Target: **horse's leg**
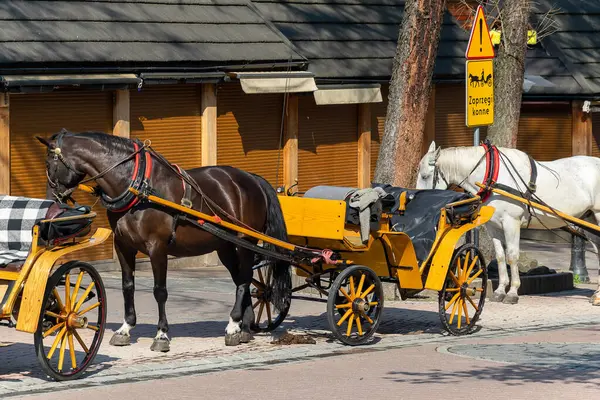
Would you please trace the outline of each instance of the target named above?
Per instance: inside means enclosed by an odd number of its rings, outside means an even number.
[[[160,248],[155,248],[150,251],[150,259],[152,267],[154,279],[154,296],[158,306],[159,318],[156,335],[151,346],[152,351],[168,352],[170,350],[169,339],[167,335],[168,329],[168,325],[165,308],[168,295],[166,286],[168,259],[166,250]]]
[[[225,343],[228,346],[234,346],[250,341],[252,337],[250,330],[251,321],[249,322],[245,321],[244,317],[247,313],[246,308],[251,305],[251,301],[249,288],[252,278],[252,268],[254,257],[253,253],[245,249],[241,248],[236,251],[233,246],[227,246],[218,252],[219,257],[221,261],[229,271],[236,286],[236,297],[234,305],[230,314],[229,322],[226,328]],[[252,316],[246,317],[254,319],[253,312]]]
[[[590,298],[590,302],[595,306],[600,306],[600,236],[590,234],[588,236],[592,242],[595,248],[596,253],[598,257],[599,266],[598,281],[598,285],[597,289],[594,293]],[[594,215],[597,225],[600,225],[600,212],[595,212]]]
[[[492,295],[491,300],[493,302],[502,302],[506,296],[506,288],[509,282],[506,263],[505,252],[503,246],[502,233],[501,229],[490,224],[485,227],[492,239],[492,244],[493,242],[498,267],[499,279],[499,283],[497,288]]]
[[[119,242],[118,238],[115,236],[115,249],[122,271],[122,289],[124,300],[124,309],[125,313],[123,325],[115,332],[110,341],[110,345],[119,346],[123,346],[130,345],[130,331],[136,324],[136,314],[134,304],[134,298],[135,284],[134,279],[136,250]]]
[[[520,278],[518,265],[517,265],[519,257],[520,247],[520,221],[512,218],[506,218],[503,222],[503,228],[505,237],[506,251],[506,261],[511,267],[511,280],[510,289],[506,297],[503,302],[507,304],[517,304],[519,299],[518,292],[521,283]]]

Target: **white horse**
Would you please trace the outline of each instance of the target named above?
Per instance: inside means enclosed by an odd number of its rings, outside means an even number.
[[[519,257],[520,229],[528,226],[533,229],[554,228],[565,226],[564,221],[551,214],[534,209],[530,214],[527,205],[493,193],[484,203],[495,208],[495,212],[491,220],[486,224],[486,228],[492,238],[499,270],[499,286],[494,292],[492,301],[514,304],[518,302],[518,291],[520,283],[517,261]],[[596,224],[600,224],[600,158],[585,156],[574,156],[547,162],[536,162],[537,170],[537,187],[535,195],[553,209],[578,218],[591,211]],[[486,169],[485,150],[483,146],[458,147],[442,149],[432,142],[428,151],[420,161],[416,188],[421,189],[445,189],[450,185],[454,184],[473,194],[477,193],[479,189],[475,182],[483,183]],[[525,194],[526,188],[522,181],[529,182],[531,174],[531,168],[528,155],[520,150],[498,147],[501,154],[497,182]],[[600,305],[600,279],[598,279],[598,288],[589,300],[594,305]],[[600,237],[593,235],[587,235],[597,251],[600,246]],[[506,292],[509,281],[506,263],[511,265],[510,291]]]

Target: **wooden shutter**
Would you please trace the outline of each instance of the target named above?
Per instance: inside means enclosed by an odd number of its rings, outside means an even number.
[[[388,103],[389,85],[382,85],[381,89],[382,99],[383,101],[379,103],[373,103],[371,106],[372,113],[371,132],[371,173],[370,177],[372,182],[374,175],[377,161],[379,153],[381,140],[383,136]]]
[[[358,107],[354,105],[335,105],[317,106],[312,95],[299,97],[299,158],[298,162],[299,190],[305,191],[314,186],[321,185],[327,185],[357,187],[358,183],[358,145],[357,141],[358,123]]]
[[[34,138],[38,135],[47,138],[63,128],[76,132],[90,130],[94,130],[112,133],[112,92],[67,92],[61,93],[10,95],[10,103],[11,189],[11,195],[39,198],[45,198],[47,178],[45,172],[46,149]],[[113,259],[112,238],[102,245],[78,252],[67,259],[77,258],[87,260]],[[98,202],[93,209],[98,215],[94,224],[95,227],[109,227],[105,209]],[[73,196],[79,203],[92,206],[96,198],[77,190]]]
[[[217,162],[221,165],[230,165],[249,172],[255,173],[265,178],[274,186],[283,184],[283,151],[279,150],[281,135],[281,122],[283,106],[283,94],[245,94],[239,84],[227,84],[218,86],[217,99]]]
[[[565,157],[570,157],[572,154],[572,124],[570,106],[569,104],[530,104],[523,104],[519,122],[519,131],[518,135],[517,148],[529,154],[535,159],[539,161],[549,161]]]
[[[436,84],[435,103],[435,138],[436,146],[442,146],[442,148],[461,146],[472,146],[473,142],[474,128],[470,128],[466,126],[465,106],[465,90],[464,85],[458,84]],[[484,140],[487,133],[487,127],[480,127],[480,140]]]
[[[592,152],[592,156],[596,157],[600,157],[600,113],[592,113],[592,129],[593,133]]]
[[[201,98],[200,87],[196,85],[158,85],[156,86],[146,86],[141,92],[131,91],[130,107],[131,111],[131,138],[138,138],[142,141],[150,138],[152,147],[172,163],[178,164],[181,168],[189,169],[201,166]]]

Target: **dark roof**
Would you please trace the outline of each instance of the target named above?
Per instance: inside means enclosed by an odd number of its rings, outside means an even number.
[[[403,0],[311,0],[293,1],[271,0],[253,0],[259,11],[283,33],[309,61],[309,70],[322,78],[385,77],[390,76],[392,61],[395,51],[399,25],[402,19]]]
[[[46,63],[135,63],[142,64],[173,63],[203,63],[208,62],[231,63],[266,62],[286,60],[304,60],[301,56],[293,51],[287,39],[258,14],[250,2],[243,0],[109,0],[67,1],[35,0],[1,0],[0,5],[0,64],[4,67],[11,64]]]
[[[260,12],[288,37],[300,52],[309,59],[309,70],[315,73],[317,78],[344,79],[389,79],[404,6],[404,0],[252,0]],[[539,76],[553,83],[554,87],[533,86],[528,94],[545,93],[600,93],[600,16],[600,2],[584,2],[577,0],[541,0],[536,3],[531,20],[533,25],[550,9],[560,9],[560,13],[554,16],[556,32],[543,38],[538,45],[532,46],[527,50],[526,76]],[[464,79],[465,53],[469,34],[460,27],[455,18],[447,11],[444,18],[434,73],[436,79]]]

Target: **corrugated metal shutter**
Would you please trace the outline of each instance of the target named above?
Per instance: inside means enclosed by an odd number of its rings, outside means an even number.
[[[466,126],[465,115],[465,90],[464,85],[436,84],[435,103],[435,139],[436,145],[443,148],[461,146],[472,146],[474,129]],[[484,140],[487,133],[487,127],[480,127],[480,140]]]
[[[72,92],[65,93],[10,95],[11,161],[11,194],[36,198],[46,198],[45,149],[35,138],[36,135],[48,138],[51,134],[58,132],[63,127],[73,132],[95,130],[112,133],[112,92]],[[70,257],[87,260],[113,259],[112,239],[101,245],[76,253]],[[109,227],[105,210],[99,203],[92,209],[98,214],[94,227]],[[82,204],[92,205],[97,199],[77,190],[74,195],[75,199]]]
[[[600,113],[592,113],[592,127],[593,133],[592,152],[592,156],[596,157],[600,157]]]
[[[283,104],[283,94],[245,94],[239,84],[226,84],[218,86],[217,101],[217,162],[221,165],[230,165],[246,171],[258,174],[266,179],[273,185],[281,185],[283,181],[283,150],[279,151],[281,132],[281,123]]]
[[[371,126],[371,173],[370,177],[372,182],[375,171],[380,148],[380,144],[384,133],[385,120],[387,111],[388,101],[389,85],[381,85],[382,103],[375,103],[371,104],[372,119]]]
[[[141,140],[150,139],[153,147],[170,162],[176,164],[185,169],[189,169],[201,166],[201,94],[199,85],[172,85],[146,86],[141,92],[131,91],[130,105],[131,111],[131,139],[136,137]]]
[[[357,142],[358,120],[358,105],[337,105],[317,106],[313,95],[299,97],[299,158],[298,162],[299,190],[305,191],[314,186],[321,185],[327,185],[357,187],[358,182],[358,146]]]
[[[519,124],[519,131],[518,135],[517,148],[529,154],[535,159],[539,161],[548,161],[572,156],[572,123],[570,105],[555,104],[533,105],[523,104]]]

